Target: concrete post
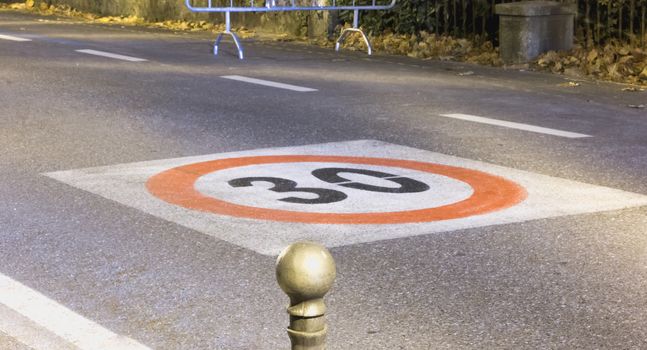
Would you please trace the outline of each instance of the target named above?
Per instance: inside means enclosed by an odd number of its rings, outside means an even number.
[[[290,298],[290,305],[287,310],[290,316],[290,324],[287,331],[290,338],[293,350],[325,350],[325,340],[327,329],[324,316],[326,309],[323,298],[332,286],[336,275],[335,263],[330,253],[325,247],[313,242],[297,242],[284,249],[277,259],[276,268],[277,283]]]
[[[501,58],[506,64],[525,63],[534,59],[543,53],[550,51],[570,50],[573,44],[574,22],[574,17],[577,11],[575,5],[548,1],[522,1],[520,2],[497,4],[494,11],[500,16],[500,28],[499,33]]]

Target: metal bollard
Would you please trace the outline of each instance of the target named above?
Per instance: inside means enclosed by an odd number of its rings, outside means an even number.
[[[278,257],[276,265],[276,275],[279,286],[290,297],[290,305],[287,310],[290,317],[290,324],[287,330],[292,346],[292,350],[325,350],[325,340],[327,329],[324,316],[326,309],[323,298],[332,286],[336,275],[335,263],[331,254],[324,246],[313,242],[297,242],[284,249]]]

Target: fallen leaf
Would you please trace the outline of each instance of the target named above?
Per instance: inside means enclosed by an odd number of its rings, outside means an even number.
[[[647,67],[645,67],[640,74],[640,77],[643,78],[647,78]]]
[[[629,92],[640,92],[645,91],[645,89],[636,87],[625,87],[627,88],[623,88],[622,91]]]
[[[579,87],[581,84],[577,82],[569,81],[571,82],[562,83],[557,86],[564,87]]]

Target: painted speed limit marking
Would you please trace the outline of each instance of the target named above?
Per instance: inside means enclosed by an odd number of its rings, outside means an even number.
[[[355,141],[215,154],[55,172],[44,175],[155,216],[263,254],[277,255],[284,246],[301,239],[318,241],[330,247],[501,224],[626,208],[647,205],[647,196],[605,187],[582,183],[408,147],[370,140]]]
[[[257,219],[293,222],[333,224],[382,224],[424,222],[453,219],[488,213],[515,205],[525,198],[526,194],[522,187],[506,179],[479,171],[445,165],[393,159],[358,157],[289,155],[221,159],[185,165],[165,171],[150,178],[147,183],[148,190],[157,197],[169,203],[192,209],[218,214]],[[290,195],[280,198],[267,200],[262,207],[255,205],[243,205],[206,195],[196,188],[196,183],[203,177],[210,174],[243,167],[245,172],[257,173],[262,176],[228,177],[215,182],[224,188],[223,197],[227,192],[238,193],[230,188],[251,187],[258,183],[271,184],[264,190]],[[448,204],[434,206],[432,201],[426,202],[419,200],[430,197],[430,185],[410,177],[380,170],[352,167],[356,165],[364,165],[386,167],[443,176],[464,183],[472,189],[469,196]],[[396,207],[387,212],[358,212],[346,213],[332,212],[308,212],[308,207],[348,201],[349,196],[380,197],[387,201],[391,198],[419,193],[423,196],[408,196],[410,201],[422,207],[418,209],[400,210]],[[303,186],[295,178],[307,180],[307,176],[300,175],[292,178],[276,177],[285,172],[254,170],[254,165],[289,164],[298,171],[312,163],[317,164],[310,173],[311,181],[318,180],[318,184]],[[357,175],[384,183],[380,185],[368,183],[364,180],[352,181],[348,176]],[[440,186],[434,186],[433,192],[448,191]],[[292,203],[293,210],[279,209]],[[368,201],[363,207],[369,208],[373,205]],[[378,203],[373,207],[384,207]],[[320,163],[332,163],[327,166]],[[276,208],[267,208],[267,204]],[[285,173],[290,173],[288,166]]]

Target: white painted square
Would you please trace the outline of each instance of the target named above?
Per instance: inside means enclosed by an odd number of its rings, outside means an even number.
[[[47,173],[46,176],[156,216],[266,255],[277,255],[285,246],[298,240],[314,240],[331,247],[433,233],[561,216],[621,209],[647,205],[647,196],[538,174],[378,141],[354,141],[216,154]],[[429,164],[456,169],[463,168],[468,172],[479,172],[519,185],[528,195],[518,204],[483,213],[433,221],[415,220],[403,223],[311,223],[309,218],[333,213],[342,219],[352,220],[356,214],[376,214],[409,211],[417,213],[472,199],[475,191],[464,182],[445,176],[390,164],[377,164],[382,159],[402,163]],[[152,176],[163,181],[158,173],[197,177],[193,190],[208,201],[215,198],[232,206],[232,215],[191,209],[173,204],[150,193],[146,184]],[[234,163],[240,159],[265,159],[279,156],[283,159],[304,157],[313,160],[288,163],[240,164],[197,176],[186,170],[191,164]],[[273,184],[258,180],[247,185],[245,177],[269,177],[281,179],[281,187],[293,180],[299,189],[312,192],[270,192]],[[271,210],[264,219],[251,219],[236,208],[260,207]],[[348,163],[338,160],[350,158],[377,159],[376,164]],[[295,212],[294,218],[304,217],[305,222],[291,222],[291,216],[272,215],[272,210],[282,213]],[[336,168],[347,169],[338,174],[347,181],[333,182],[330,172]],[[171,194],[190,208],[194,202]],[[399,187],[412,189],[405,193],[396,193]],[[405,181],[406,185],[395,185],[393,181]],[[486,199],[488,192],[478,191]],[[257,215],[253,210],[247,210],[249,215]],[[297,203],[300,201],[313,201],[318,203]],[[170,170],[182,166],[183,171]],[[375,188],[388,191],[375,192]],[[363,188],[356,188],[359,182]]]

